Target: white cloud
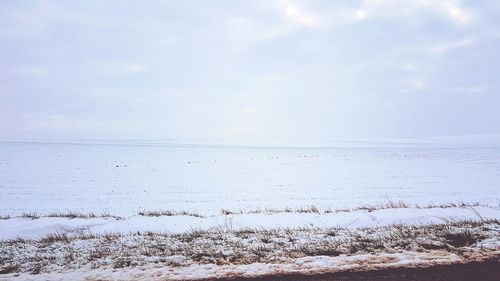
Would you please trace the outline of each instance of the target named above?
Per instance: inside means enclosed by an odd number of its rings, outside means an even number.
[[[148,71],[149,68],[150,67],[144,64],[128,64],[130,65],[126,65],[123,70],[127,73],[140,73]]]
[[[247,106],[242,109],[242,112],[246,114],[252,114],[260,110],[259,109],[259,108],[255,106]]]
[[[362,9],[358,9],[355,14],[355,18],[359,20],[362,20],[366,18],[366,12]]]
[[[304,13],[299,7],[288,0],[279,0],[280,7],[281,7],[286,16],[295,22],[302,25],[310,27],[316,27],[320,24],[319,23],[318,17],[309,13]]]
[[[49,115],[47,116],[40,116],[38,121],[34,125],[34,129],[40,129],[52,131],[81,131],[83,132],[96,130],[101,131],[110,131],[131,132],[135,130],[137,126],[134,122],[117,120],[103,119],[90,116],[77,118],[59,115]]]
[[[476,85],[474,86],[456,87],[453,88],[449,91],[453,92],[470,93],[476,93],[483,92],[486,90],[486,86],[482,85]]]
[[[467,23],[471,20],[471,16],[464,9],[453,3],[449,1],[444,1],[440,3],[439,2],[441,1],[432,1],[435,2],[433,3],[438,2],[436,8],[446,15],[456,23],[462,24],[466,24]]]
[[[243,134],[248,133],[253,131],[253,129],[251,128],[242,127],[239,127],[232,129],[231,132],[239,134]]]
[[[317,28],[320,24],[319,17],[309,12],[305,12],[302,8],[293,3],[289,0],[277,0],[269,7],[274,11],[280,12],[285,15],[284,19],[277,17],[273,18],[240,16],[235,17],[233,15],[225,20],[225,28],[229,36],[237,43],[244,43],[241,45],[236,44],[233,47],[244,49],[248,47],[247,43],[258,43],[279,38],[292,33],[300,27]]]
[[[409,79],[405,81],[405,88],[402,89],[402,92],[410,92],[419,91],[425,89],[426,87],[425,83],[420,80],[416,79]]]
[[[430,48],[430,52],[434,54],[439,54],[443,53],[459,48],[470,46],[475,44],[475,40],[471,37],[467,37],[458,41],[450,42],[446,42],[438,44]]]
[[[369,0],[347,1],[275,0],[231,3],[221,2],[205,3],[192,7],[181,1],[163,1],[142,5],[131,1],[124,10],[109,5],[81,2],[52,1],[50,7],[45,4],[36,6],[13,2],[0,11],[0,40],[5,57],[0,69],[0,98],[0,119],[5,120],[0,137],[11,133],[41,135],[57,131],[82,136],[112,136],[128,129],[117,121],[134,124],[139,137],[201,137],[240,136],[260,137],[273,136],[299,136],[311,132],[324,137],[355,134],[373,134],[377,127],[381,135],[407,133],[395,123],[404,124],[407,108],[426,115],[418,126],[441,115],[429,111],[424,101],[428,99],[438,103],[457,96],[465,98],[456,101],[460,108],[467,108],[480,114],[493,114],[499,101],[484,103],[470,101],[487,93],[497,91],[494,74],[500,68],[494,59],[498,56],[499,27],[495,4],[456,0]],[[479,126],[494,130],[477,118],[473,122],[455,125],[461,131],[474,130]],[[44,118],[25,117],[4,112],[44,114]],[[414,134],[442,133],[438,127],[419,131]],[[359,129],[355,120],[370,120],[365,127]],[[394,116],[395,124],[386,126],[387,116]],[[40,128],[31,126],[41,120],[47,126]],[[443,110],[453,113],[455,109],[443,105]],[[20,14],[6,15],[10,9]],[[333,130],[329,120],[337,120]],[[147,84],[140,78],[147,74]],[[474,83],[489,85],[486,89]]]
[[[36,77],[44,76],[48,74],[48,70],[46,68],[35,66],[23,66],[25,67],[21,67],[17,68],[17,72],[23,75],[31,76]]]
[[[413,62],[405,62],[401,64],[400,69],[407,72],[413,72],[417,70],[418,68],[417,64]]]
[[[352,17],[353,20],[364,20],[372,18],[387,17],[408,17],[416,14],[420,12],[430,12],[448,20],[455,24],[461,25],[470,23],[471,19],[471,13],[464,8],[460,6],[453,0],[438,1],[432,0],[413,0],[409,1],[391,0],[364,0],[361,6],[353,12]]]
[[[254,19],[242,17],[232,18],[227,20],[225,25],[227,32],[231,37],[233,39],[238,42],[248,43],[253,42],[260,42],[274,39],[289,33],[294,30],[294,27],[289,25],[269,25],[264,22],[258,21]]]

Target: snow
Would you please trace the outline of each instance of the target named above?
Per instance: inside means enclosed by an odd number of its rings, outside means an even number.
[[[295,228],[320,228],[341,227],[350,231],[364,227],[379,227],[397,224],[424,225],[464,220],[500,219],[500,138],[485,139],[469,137],[464,139],[446,138],[431,138],[415,140],[332,141],[309,143],[288,143],[263,141],[250,144],[219,140],[147,141],[13,142],[0,142],[0,219],[0,229],[0,241],[18,238],[38,239],[52,233],[80,234],[131,233],[145,232],[176,233],[223,228],[227,230]],[[0,276],[0,280],[87,280],[114,279],[181,280],[233,276],[254,276],[279,272],[319,273],[340,270],[459,262],[463,257],[444,251],[411,252],[405,251],[332,257],[319,256],[297,258],[278,263],[229,264],[225,265],[186,263],[184,256],[164,256],[171,264],[181,262],[182,266],[148,263],[123,269],[116,269],[109,266],[90,268],[88,264],[78,268],[57,268],[51,272],[34,275],[24,272]],[[183,215],[150,217],[138,215],[142,211],[157,210],[197,212],[201,217]],[[84,218],[51,217],[52,212],[68,212],[94,213],[98,217]],[[358,207],[403,201],[407,207],[364,210]],[[498,235],[484,240],[481,245],[495,250],[477,255],[498,254]],[[35,211],[41,218],[31,219],[22,214]],[[310,207],[319,208],[318,212],[302,212],[298,210]],[[134,236],[124,236],[123,243],[133,243]],[[99,217],[104,212],[116,217]],[[80,241],[83,248],[90,242]],[[460,202],[470,203],[475,207],[469,207]],[[30,249],[23,249],[29,257]],[[223,209],[233,213],[222,214]]]
[[[170,267],[160,264],[151,264],[144,266],[132,267],[123,269],[101,268],[90,270],[85,268],[68,271],[63,271],[33,275],[28,273],[0,275],[0,280],[24,280],[28,281],[45,280],[159,280],[191,280],[228,277],[252,277],[280,273],[318,274],[323,273],[339,272],[349,270],[365,270],[385,268],[395,268],[403,266],[425,266],[441,264],[449,264],[462,262],[461,258],[455,254],[441,251],[435,251],[419,253],[404,251],[400,253],[366,254],[368,255],[330,257],[324,256],[307,257],[295,259],[286,264],[258,263],[246,265],[193,265],[185,267]],[[490,252],[491,256],[498,255],[500,251]]]
[[[323,228],[334,227],[354,228],[383,226],[395,224],[421,225],[442,223],[448,221],[471,220],[479,220],[478,216],[469,208],[440,208],[418,209],[414,208],[400,209],[389,209],[377,210],[370,212],[361,210],[357,211],[321,214],[313,213],[269,213],[222,215],[201,218],[188,216],[168,216],[154,217],[134,216],[119,220],[112,218],[75,219],[46,217],[32,220],[28,218],[13,218],[6,220],[0,220],[0,240],[20,238],[29,239],[36,239],[55,232],[77,233],[83,231],[99,234],[110,233],[132,233],[150,231],[156,232],[181,233],[195,229],[200,230],[206,230],[218,227],[224,227],[233,229],[258,228],[269,229],[282,228],[315,227]],[[484,219],[500,219],[500,209],[485,207],[473,207]]]
[[[495,207],[499,206],[500,158],[500,145],[486,144],[469,144],[422,141],[398,143],[390,142],[332,142],[319,147],[208,145],[150,142],[121,142],[44,143],[26,142],[0,142],[0,215],[17,215],[32,211],[47,213],[54,211],[108,212],[125,217],[135,215],[138,211],[162,209],[195,211],[208,215],[217,215],[221,209],[238,210],[243,209],[301,207],[312,205],[322,208],[341,209],[393,200],[414,204],[438,204],[452,202],[478,202]]]

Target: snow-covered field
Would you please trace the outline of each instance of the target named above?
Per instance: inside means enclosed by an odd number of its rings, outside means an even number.
[[[500,145],[485,144],[476,146],[444,143],[327,143],[322,147],[249,147],[138,142],[78,143],[5,143],[0,143],[0,213],[14,215],[32,211],[43,213],[68,210],[99,213],[106,212],[121,216],[130,216],[141,210],[165,209],[194,211],[207,215],[218,214],[220,209],[239,210],[243,209],[301,207],[314,205],[320,208],[340,209],[388,201],[402,201],[413,204],[438,204],[450,202],[477,202],[498,207],[500,196]]]
[[[443,139],[315,142],[278,144],[273,142],[235,143],[221,140],[187,141],[162,141],[0,142],[0,240],[3,244],[0,260],[11,266],[9,272],[33,271],[33,265],[27,266],[22,258],[14,258],[13,252],[22,253],[26,261],[46,250],[38,244],[52,234],[67,235],[79,241],[82,235],[106,235],[110,233],[125,235],[120,241],[143,241],[145,233],[165,233],[162,237],[222,229],[230,236],[249,229],[290,229],[291,233],[302,233],[304,229],[323,235],[325,229],[336,227],[354,231],[364,227],[379,229],[382,236],[388,233],[380,227],[399,225],[434,225],[473,220],[488,224],[481,229],[478,225],[474,243],[464,245],[474,250],[475,243],[498,254],[500,250],[497,221],[500,217],[500,140]],[[107,266],[114,262],[104,259],[90,268],[74,266],[73,259],[65,264],[61,261],[41,265],[40,278],[75,278],[64,274],[64,269],[78,272]],[[202,277],[208,264],[201,266],[191,259],[187,264],[175,266],[169,277],[182,279],[197,271],[197,279]],[[353,259],[347,250],[346,257],[327,257],[321,262],[313,258],[320,268]],[[307,256],[290,256],[289,262],[280,261],[280,270],[297,270],[294,264]],[[409,249],[399,252],[384,244],[384,255],[415,256]],[[251,265],[229,263],[230,270],[243,271]],[[168,267],[179,256],[162,252]],[[63,239],[61,243],[77,248],[92,242],[70,242]],[[269,265],[260,263],[252,266],[267,274],[277,267],[266,270]],[[213,277],[224,268],[207,270]],[[441,257],[446,260],[458,260],[455,256]],[[50,275],[55,270],[63,270],[59,275]],[[375,254],[370,252],[360,252],[356,255]],[[16,238],[33,239],[14,242]],[[444,244],[449,240],[438,235]],[[340,241],[349,240],[345,233]],[[199,236],[208,239],[211,233]],[[147,262],[136,266],[149,266]],[[417,243],[412,249],[423,246]],[[23,273],[18,278],[28,278]],[[404,264],[404,259],[395,259]],[[422,259],[434,260],[428,256]]]

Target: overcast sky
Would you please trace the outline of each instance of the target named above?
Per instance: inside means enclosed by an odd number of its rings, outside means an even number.
[[[316,139],[372,137],[406,137],[500,133],[500,1],[407,0],[323,1],[264,0],[188,1],[37,1],[1,0],[0,5],[0,139],[44,138],[125,139],[180,138],[310,138]]]

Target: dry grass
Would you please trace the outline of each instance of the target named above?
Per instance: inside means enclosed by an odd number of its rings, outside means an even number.
[[[74,211],[61,211],[53,212],[46,214],[42,214],[32,211],[30,212],[26,212],[22,213],[19,217],[24,218],[34,219],[38,219],[44,217],[56,217],[72,219],[79,218],[84,219],[103,218],[107,218],[122,219],[121,217],[108,213],[96,214],[91,212],[89,213],[85,213]],[[9,217],[5,219],[11,219],[10,215]]]
[[[443,236],[448,244],[454,247],[459,247],[468,246],[473,244],[485,238],[484,235],[478,234],[480,233],[475,233],[468,228],[467,229],[461,230],[457,232],[453,232],[447,233]]]
[[[67,233],[61,232],[53,232],[55,233],[51,233],[43,237],[38,241],[42,243],[47,243],[51,244],[57,242],[61,242],[68,243],[70,242],[70,238]]]
[[[18,272],[21,268],[21,266],[17,264],[12,264],[14,265],[8,265],[0,267],[0,274],[6,274]]]
[[[1,215],[0,213],[0,220],[4,220],[11,219],[11,216],[9,215]]]
[[[79,218],[85,219],[98,218],[108,218],[123,219],[120,217],[115,215],[111,215],[111,214],[106,212],[106,213],[97,214],[90,212],[91,213],[86,213],[71,211],[66,211],[62,212],[52,212],[45,216],[48,217],[59,217],[72,219]]]
[[[350,209],[321,209],[313,205],[301,208],[265,209],[235,211],[222,209],[221,215],[268,213],[301,213],[322,214],[355,211],[363,211],[370,212],[381,209],[412,208],[424,209],[433,208],[469,208],[476,214],[479,220],[449,221],[439,224],[421,226],[402,225],[398,224],[385,227],[351,229],[341,228],[324,228],[306,227],[271,229],[250,228],[234,229],[228,216],[225,226],[209,229],[195,229],[179,234],[151,232],[95,234],[83,231],[74,233],[54,232],[36,240],[22,239],[0,240],[0,274],[20,272],[42,273],[63,267],[76,268],[89,264],[93,268],[108,266],[119,268],[155,263],[160,263],[172,266],[183,266],[191,263],[212,264],[216,265],[284,262],[292,258],[322,255],[331,256],[386,252],[443,250],[460,254],[470,247],[483,247],[480,242],[488,239],[497,245],[500,243],[500,224],[498,220],[484,219],[474,207],[483,206],[478,203],[451,203],[435,205],[412,205],[402,202],[388,201],[380,204],[366,205]],[[44,215],[34,212],[23,213],[20,217],[32,219],[38,219],[42,217],[61,217],[71,219],[80,218],[89,219],[102,217],[120,219],[108,213],[100,214],[69,211],[67,212],[54,212]],[[205,217],[197,212],[166,210],[142,211],[137,215],[154,217],[165,216],[188,216],[200,218]],[[10,216],[0,216],[0,219],[10,219]]]
[[[499,220],[486,220],[484,221],[457,221],[424,226],[394,225],[384,227],[351,229],[341,228],[321,228],[309,227],[270,229],[248,228],[234,230],[225,226],[208,230],[194,229],[185,233],[177,234],[150,232],[140,232],[131,234],[109,233],[99,235],[84,233],[70,235],[63,233],[54,233],[37,240],[28,240],[20,239],[0,241],[0,263],[4,265],[1,270],[12,272],[28,272],[36,273],[48,271],[63,267],[73,268],[88,264],[93,267],[110,266],[117,268],[155,263],[164,263],[174,267],[192,263],[225,265],[226,264],[248,264],[258,262],[266,263],[273,262],[285,262],[291,258],[322,255],[331,256],[403,251],[401,250],[424,251],[436,249],[450,251],[459,254],[469,247],[480,247],[478,243],[487,239],[500,242],[498,232],[500,225]]]
[[[21,217],[28,218],[33,220],[34,219],[39,219],[40,217],[40,215],[36,212],[24,212],[21,216]]]
[[[321,209],[315,205],[293,208],[289,207],[283,208],[268,208],[248,210],[237,210],[221,209],[220,214],[225,216],[243,214],[257,214],[264,213],[268,214],[289,213],[307,213],[324,214],[345,212],[360,211],[372,212],[377,210],[388,209],[412,208],[419,209],[444,208],[470,208],[481,220],[484,219],[474,207],[482,206],[483,207],[490,207],[477,202],[471,203],[460,202],[456,203],[430,204],[426,205],[410,204],[400,201],[394,201],[388,200],[384,202],[376,204],[368,204],[356,207],[344,209],[335,209],[329,208]],[[22,213],[19,217],[33,219],[38,219],[44,217],[55,217],[72,219],[79,218],[83,219],[106,218],[123,219],[122,217],[108,213],[97,214],[92,212],[86,213],[74,211],[58,211],[45,214],[41,214],[34,211]],[[152,210],[148,211],[139,211],[138,216],[158,217],[163,216],[188,216],[200,218],[205,218],[206,216],[194,211],[160,210]],[[9,215],[0,215],[0,219],[6,220],[16,217]]]
[[[388,209],[414,208],[417,209],[446,208],[469,208],[479,215],[473,207],[481,206],[488,207],[477,202],[471,203],[460,202],[458,203],[429,204],[427,205],[409,204],[402,201],[393,201],[389,200],[382,203],[374,204],[368,204],[356,207],[344,209],[330,209],[332,208],[321,209],[313,205],[307,207],[295,208],[269,208],[250,210],[235,210],[221,209],[220,213],[223,215],[248,214],[269,213],[269,214],[286,213],[314,213],[321,214],[336,213],[358,211],[363,211],[372,212],[377,210]]]
[[[185,211],[165,210],[154,210],[152,211],[142,211],[138,213],[138,215],[143,216],[153,217],[168,216],[189,216],[201,218],[205,218],[202,215],[196,212],[190,211]]]

